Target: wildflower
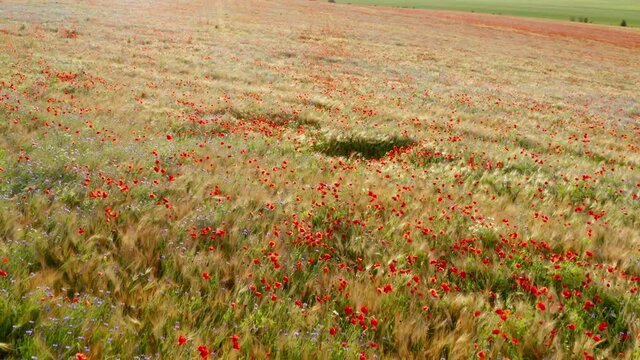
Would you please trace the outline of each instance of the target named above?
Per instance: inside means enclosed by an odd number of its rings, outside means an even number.
[[[379,325],[379,321],[374,317],[370,319],[370,323],[373,327],[377,327]]]
[[[237,334],[233,334],[230,338],[232,340],[233,348],[233,349],[238,350],[240,350],[240,344],[239,342],[240,338]]]
[[[583,309],[587,311],[588,311],[594,307],[595,307],[595,303],[591,301],[587,300],[584,305]]]
[[[352,314],[353,310],[353,308],[351,306],[347,305],[346,307],[345,305],[344,312],[346,316],[348,316]]]
[[[184,335],[180,335],[178,339],[178,344],[181,346],[185,345],[187,341],[187,339]]]
[[[210,352],[206,345],[201,345],[196,349],[199,351],[200,355],[201,358],[204,359],[208,358],[210,354]]]
[[[429,290],[432,297],[437,298],[438,298],[439,294],[438,296],[438,293],[436,289],[431,289]]]

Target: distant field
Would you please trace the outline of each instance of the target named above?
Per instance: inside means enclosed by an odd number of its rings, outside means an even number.
[[[542,18],[578,21],[582,18],[586,18],[595,23],[619,25],[624,18],[628,26],[640,27],[640,1],[630,0],[601,1],[595,0],[561,0],[557,1],[549,0],[532,1],[528,0],[453,0],[449,1],[429,0],[351,0],[343,2],[358,4],[434,9],[478,12]]]

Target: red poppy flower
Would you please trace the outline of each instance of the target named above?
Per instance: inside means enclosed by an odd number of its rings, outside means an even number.
[[[379,321],[375,318],[371,318],[370,320],[370,324],[375,327],[377,327],[379,325]]]
[[[201,345],[196,349],[199,351],[200,355],[200,357],[204,359],[209,357],[210,353],[210,352],[206,345]]]
[[[595,303],[591,301],[587,300],[583,308],[584,310],[588,311],[594,307],[595,305]]]
[[[240,338],[237,334],[234,334],[230,337],[231,341],[232,339],[233,349],[238,350],[240,350],[240,346],[239,342]]]
[[[178,339],[178,344],[181,346],[185,345],[187,341],[187,339],[184,335],[180,335]]]

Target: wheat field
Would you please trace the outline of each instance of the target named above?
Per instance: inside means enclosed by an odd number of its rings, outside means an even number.
[[[449,12],[370,7],[314,1],[206,0],[146,1],[2,0],[0,12],[0,359],[572,359],[639,358],[640,206],[640,33],[637,29]]]

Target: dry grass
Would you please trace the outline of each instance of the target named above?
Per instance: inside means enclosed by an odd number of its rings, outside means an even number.
[[[640,258],[640,125],[638,47],[581,36],[515,28],[426,12],[353,7],[323,2],[194,1],[66,1],[0,2],[0,275],[0,358],[67,359],[80,352],[93,359],[198,358],[198,346],[205,345],[214,357],[295,359],[382,358],[540,358],[571,359],[585,356],[637,358]],[[621,30],[627,40],[640,37],[637,32]]]

